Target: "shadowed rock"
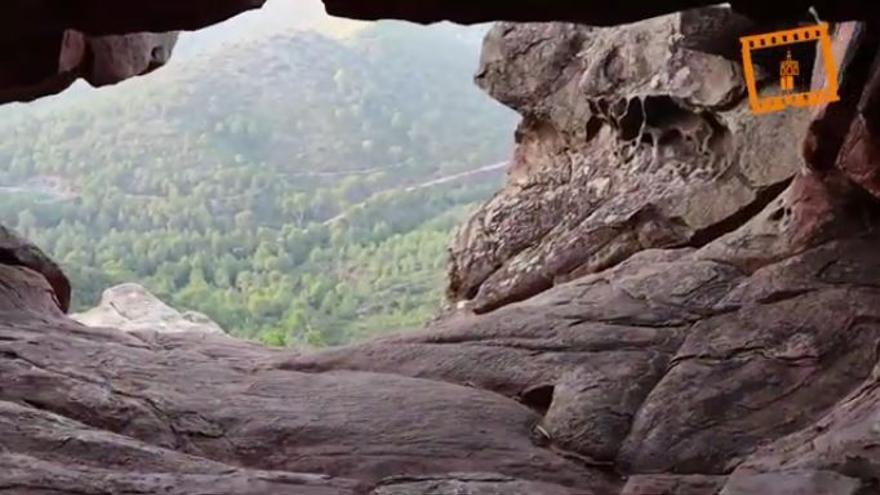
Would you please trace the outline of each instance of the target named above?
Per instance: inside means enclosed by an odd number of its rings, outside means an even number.
[[[176,40],[175,30],[203,28],[249,9],[260,7],[265,0],[168,0],[144,2],[129,2],[94,0],[75,0],[60,2],[36,2],[28,0],[15,0],[3,5],[0,27],[0,103],[30,100],[62,91],[81,77],[94,86],[112,84],[128,78],[147,73],[167,63]]]
[[[535,21],[567,21],[593,25],[612,25],[636,21],[677,11],[719,4],[712,0],[665,0],[661,1],[623,0],[611,3],[598,1],[544,0],[522,0],[515,2],[500,0],[483,0],[479,2],[464,0],[425,0],[418,2],[406,0],[375,0],[370,2],[354,0],[323,0],[330,14],[365,19],[397,18],[419,22],[434,22],[444,20],[467,23],[473,23],[500,20],[524,22]],[[873,13],[873,4],[864,0],[782,0],[769,4],[760,0],[734,0],[730,2],[734,8],[756,18],[767,19],[795,18],[806,13],[809,6],[815,6],[825,19],[844,20],[865,17]]]
[[[69,308],[71,297],[71,287],[69,281],[58,265],[40,250],[5,227],[0,226],[0,264],[11,266],[19,266],[27,268],[43,276],[51,288],[51,293],[58,308],[65,313]]]

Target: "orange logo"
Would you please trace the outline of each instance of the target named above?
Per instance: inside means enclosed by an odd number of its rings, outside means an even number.
[[[758,35],[741,37],[743,64],[749,95],[750,108],[754,114],[764,114],[783,110],[789,107],[806,107],[839,101],[837,68],[833,56],[828,24],[822,23],[818,25]],[[801,70],[799,61],[792,57],[792,50],[807,43],[817,43],[824,62],[825,85],[823,89],[813,90],[809,86],[811,81],[807,80],[812,75]],[[785,58],[779,57],[779,94],[761,94],[758,90],[753,59],[758,56],[768,57],[786,47]]]

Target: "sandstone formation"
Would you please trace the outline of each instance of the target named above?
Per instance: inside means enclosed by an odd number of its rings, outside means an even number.
[[[876,182],[878,34],[872,21],[835,26],[834,43],[842,65],[842,102],[817,111],[750,120],[745,114],[735,58],[729,50],[737,34],[784,13],[799,16],[808,2],[778,1],[750,20],[716,8],[605,30],[569,24],[501,25],[490,35],[479,80],[492,93],[525,115],[510,185],[463,230],[452,291],[484,315],[463,310],[421,331],[310,355],[264,348],[217,333],[166,333],[152,325],[131,330],[81,325],[65,315],[71,290],[61,270],[34,246],[0,230],[0,494],[35,495],[130,493],[360,495],[787,495],[800,494],[867,495],[880,493],[880,430],[876,427],[880,405],[880,232]],[[82,10],[46,17],[53,3],[14,2],[12,10],[54,23],[111,36],[148,28],[112,6],[98,14],[97,3],[81,0]],[[549,15],[599,24],[646,17],[702,2],[551,3]],[[230,12],[232,2],[157,2],[140,19],[161,32]],[[332,8],[364,15],[410,15],[413,2],[327,0]],[[545,18],[547,3],[485,4],[487,15],[521,19]],[[417,20],[468,15],[465,2],[426,2]],[[818,2],[841,17],[870,18],[867,2]],[[760,3],[742,0],[733,4],[746,12]]]
[[[844,487],[826,493],[868,493],[877,476],[873,411],[880,405],[876,345],[880,338],[878,238],[867,235],[827,243],[750,273],[722,262],[701,259],[699,250],[647,250],[611,270],[555,287],[539,296],[481,316],[459,316],[424,331],[315,355],[290,355],[216,335],[171,334],[84,327],[69,320],[56,305],[46,279],[27,267],[3,265],[0,334],[0,463],[0,493],[105,493],[125,490],[153,492],[175,480],[171,494],[218,490],[224,493],[496,493],[587,494],[648,493],[751,494],[820,493],[818,486]]]
[[[71,287],[69,281],[58,265],[37,248],[5,227],[0,226],[0,264],[11,266],[21,266],[42,274],[52,289],[50,294],[55,300],[55,304],[64,312],[68,311],[71,299]]]
[[[462,227],[452,247],[449,295],[455,301],[468,300],[475,311],[485,312],[532,296],[560,282],[608,268],[645,249],[703,245],[735,228],[759,211],[785,188],[801,165],[800,142],[811,117],[808,111],[775,114],[756,120],[749,110],[741,64],[731,59],[739,55],[738,35],[761,28],[722,7],[663,17],[623,27],[599,29],[569,24],[497,25],[487,37],[477,81],[490,95],[524,115],[517,136],[518,145],[506,187]],[[765,81],[765,91],[772,90],[773,81]]]
[[[105,290],[98,306],[84,313],[72,315],[71,318],[85,325],[93,327],[111,327],[127,332],[131,332],[155,330],[160,333],[172,333],[189,332],[213,334],[221,334],[226,333],[219,325],[204,314],[192,311],[181,313],[167,305],[141,285],[128,283]]]

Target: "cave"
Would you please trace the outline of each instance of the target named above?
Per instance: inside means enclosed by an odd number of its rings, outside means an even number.
[[[177,314],[162,324],[82,324],[70,315],[75,290],[61,265],[32,241],[0,226],[0,495],[98,495],[122,493],[289,495],[710,495],[873,494],[880,478],[876,412],[880,403],[880,251],[878,247],[880,55],[876,8],[863,1],[735,0],[722,7],[702,0],[622,1],[617,3],[324,0],[328,13],[355,19],[474,23],[499,21],[486,33],[476,85],[523,118],[510,161],[483,169],[509,170],[503,186],[471,211],[450,244],[446,309],[423,328],[318,350],[273,348],[229,336],[198,313]],[[0,104],[31,102],[71,89],[80,79],[97,87],[161,77],[174,55],[178,31],[201,29],[263,6],[261,0],[167,0],[127,3],[86,0],[22,2],[5,5]],[[839,101],[761,116],[750,113],[736,37],[798,26],[815,18],[831,23],[831,42],[839,70]],[[245,146],[263,127],[228,121],[216,131]],[[814,48],[802,48],[803,71],[822,75]],[[128,201],[143,201],[155,192],[142,169],[129,167],[146,182]],[[200,222],[180,210],[169,218],[172,232]],[[688,136],[705,147],[705,155],[677,149]],[[329,75],[321,89],[349,84],[344,73]],[[125,285],[113,297],[146,297],[137,286]],[[219,95],[205,95],[205,108],[229,104]],[[229,232],[254,220],[244,213],[229,223]],[[168,274],[198,285],[207,274]],[[279,261],[267,243],[259,252],[267,264]],[[657,147],[671,150],[661,168],[652,152]],[[83,128],[71,125],[63,135],[82,140]],[[254,212],[267,207],[264,193],[253,198]],[[769,73],[775,64],[768,55],[757,62]],[[287,215],[301,215],[297,202],[289,201]],[[345,190],[357,205],[360,192],[354,185]],[[379,144],[359,142],[365,157]],[[195,187],[174,192],[175,196],[198,194]],[[297,64],[293,57],[270,67]],[[119,218],[105,217],[109,231]],[[333,184],[333,174],[314,179]]]

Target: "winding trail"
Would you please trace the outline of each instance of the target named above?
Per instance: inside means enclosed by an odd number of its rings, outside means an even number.
[[[412,192],[458,181],[473,176],[491,172],[506,168],[510,162],[508,161],[503,161],[474,169],[429,180],[424,182],[401,189],[404,192]],[[323,222],[324,225],[330,225],[347,217],[351,211],[359,209],[363,207],[375,196],[396,189],[389,189],[380,193],[376,193],[366,200],[351,206],[344,212]]]

